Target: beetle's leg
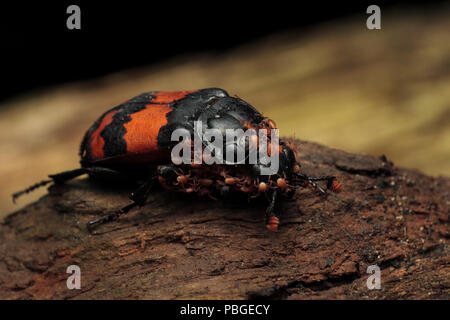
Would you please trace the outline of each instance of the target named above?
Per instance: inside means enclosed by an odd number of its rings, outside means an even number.
[[[194,186],[191,181],[188,184],[189,174],[186,175],[181,168],[168,165],[162,165],[157,168],[157,172],[158,178],[163,187],[169,190],[188,192],[194,192]]]
[[[111,221],[117,218],[121,215],[129,212],[129,210],[138,205],[141,206],[144,204],[154,186],[156,179],[157,175],[152,175],[149,179],[140,186],[135,192],[131,193],[130,199],[134,202],[118,210],[106,215],[96,219],[94,219],[88,222],[87,227],[89,231],[92,231],[93,227],[97,225]]]
[[[121,215],[126,213],[131,209],[137,205],[137,204],[138,203],[134,202],[120,209],[109,214],[103,216],[99,218],[91,220],[87,224],[88,231],[91,232],[94,226],[111,221],[115,219]]]
[[[327,189],[330,189],[334,191],[338,191],[334,189],[334,181],[337,181],[336,177],[332,176],[312,177],[299,173],[296,173],[296,176],[301,179],[306,181],[311,184],[314,188],[318,189],[322,194],[326,194],[326,191],[315,183],[312,181],[327,181]]]
[[[177,176],[181,173],[179,173],[180,170],[172,166],[166,165],[162,165],[157,168],[157,174],[161,177],[170,181],[174,182],[178,181],[176,180]]]
[[[118,210],[106,215],[96,219],[89,221],[87,225],[89,231],[93,230],[93,227],[103,223],[111,221],[128,212],[134,207],[138,205],[141,206],[144,204],[154,186],[156,181],[159,176],[165,179],[176,179],[178,174],[175,167],[167,166],[159,166],[157,170],[156,174],[154,174],[135,191],[130,195],[130,199],[134,202]]]
[[[60,184],[84,174],[88,173],[88,170],[85,168],[77,168],[79,169],[70,170],[55,174],[49,176],[54,182]]]
[[[85,168],[86,172],[91,177],[94,179],[106,181],[111,182],[116,182],[135,181],[130,175],[125,172],[112,169],[104,167],[99,167],[95,166],[97,167],[89,167]]]
[[[142,206],[145,202],[153,188],[155,184],[156,178],[157,180],[157,175],[153,175],[145,182],[135,191],[130,195],[130,199],[134,202],[140,206]]]
[[[277,215],[277,212],[279,208],[278,203],[279,191],[280,190],[276,189],[271,193],[270,197],[270,201],[269,205],[266,210],[266,228],[271,231],[276,231],[278,230],[279,220],[279,212]]]

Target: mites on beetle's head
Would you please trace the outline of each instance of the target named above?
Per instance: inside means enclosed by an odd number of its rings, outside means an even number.
[[[280,223],[280,209],[278,205],[281,199],[291,197],[298,186],[311,186],[326,195],[325,190],[315,182],[326,181],[326,188],[334,192],[341,192],[342,186],[334,176],[310,177],[301,172],[301,167],[294,157],[297,151],[294,143],[290,141],[279,141],[276,123],[263,115],[247,102],[239,98],[229,96],[225,90],[217,88],[168,92],[153,91],[144,93],[116,106],[102,114],[86,132],[80,146],[80,168],[51,175],[49,180],[45,180],[13,195],[14,200],[21,195],[52,182],[59,184],[87,173],[90,178],[121,182],[128,180],[140,183],[139,187],[130,195],[131,203],[117,211],[88,222],[89,231],[98,224],[115,219],[138,205],[143,205],[155,186],[160,185],[170,192],[195,193],[216,199],[220,197],[228,198],[234,194],[246,194],[248,199],[261,198],[267,200],[266,227],[272,231],[277,230]],[[185,155],[192,152],[193,156],[186,159]]]

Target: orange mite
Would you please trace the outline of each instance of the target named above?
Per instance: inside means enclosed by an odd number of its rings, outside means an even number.
[[[276,231],[278,230],[279,222],[279,218],[275,216],[270,216],[267,223],[266,228],[271,231]]]
[[[343,188],[341,183],[336,179],[334,179],[332,183],[331,188],[332,191],[337,193],[341,192]]]
[[[277,181],[278,188],[279,186],[281,189],[285,189],[287,188],[287,184],[286,179],[282,178],[278,178]]]
[[[227,178],[225,180],[225,184],[230,185],[232,185],[236,183],[237,181],[237,179],[232,177]]]
[[[258,186],[258,192],[263,193],[267,191],[268,189],[268,187],[266,183],[262,182],[260,182]]]
[[[185,175],[180,175],[177,177],[177,181],[180,183],[183,183],[181,184],[187,183],[188,179],[189,178]]]

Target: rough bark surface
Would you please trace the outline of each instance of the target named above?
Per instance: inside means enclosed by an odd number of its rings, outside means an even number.
[[[0,227],[0,298],[5,299],[233,299],[260,298],[283,299],[394,299],[449,298],[449,199],[450,179],[429,177],[415,170],[399,169],[384,158],[352,154],[311,143],[297,141],[298,157],[304,172],[310,175],[334,174],[339,178],[345,190],[337,196],[330,195],[325,199],[312,189],[299,189],[293,199],[285,202],[280,230],[274,234],[264,228],[263,206],[230,207],[222,202],[204,198],[186,197],[161,191],[151,195],[147,205],[135,209],[118,220],[102,226],[92,235],[86,231],[86,221],[127,204],[129,187],[97,186],[87,179],[73,181],[65,185],[50,187],[48,195],[7,217]],[[66,267],[76,264],[81,267],[81,290],[68,290]],[[381,269],[381,290],[369,290],[366,285],[368,265],[378,265]]]

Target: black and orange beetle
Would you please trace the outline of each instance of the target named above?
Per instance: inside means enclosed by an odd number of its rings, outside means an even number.
[[[312,186],[321,192],[326,193],[315,181],[327,181],[327,188],[337,193],[343,188],[334,176],[326,176],[313,178],[300,173],[300,165],[296,162],[293,148],[281,141],[279,145],[279,164],[277,172],[271,175],[262,175],[261,170],[266,164],[259,163],[249,164],[186,164],[174,165],[171,158],[171,150],[177,142],[171,140],[172,131],[182,128],[192,131],[194,121],[201,119],[207,128],[218,129],[246,129],[251,128],[256,130],[277,128],[274,121],[264,117],[252,106],[239,98],[229,96],[226,91],[217,88],[172,92],[147,92],[133,98],[105,112],[87,131],[80,145],[81,168],[50,175],[51,180],[45,180],[12,195],[14,200],[21,195],[52,182],[58,184],[87,173],[91,178],[126,179],[140,183],[138,188],[130,195],[131,203],[119,210],[88,222],[89,231],[95,225],[115,219],[137,205],[143,205],[156,183],[171,191],[209,195],[213,198],[238,193],[244,193],[251,197],[265,197],[269,204],[266,211],[266,227],[274,232],[279,227],[279,211],[278,204],[281,196],[291,197],[298,185]]]

